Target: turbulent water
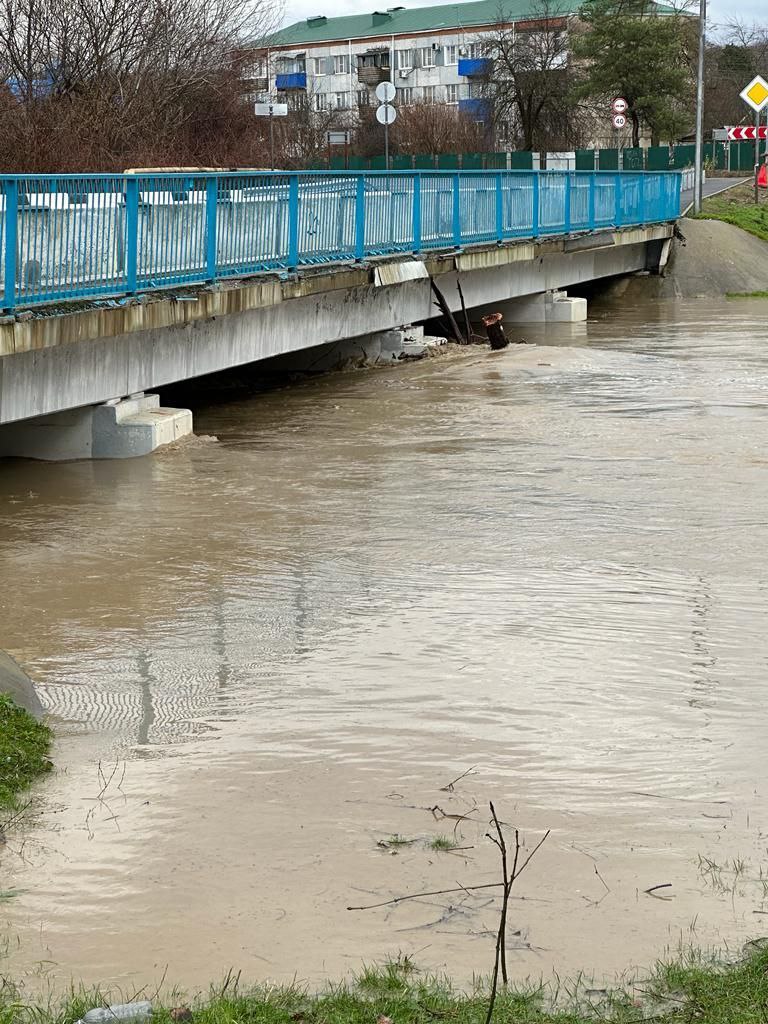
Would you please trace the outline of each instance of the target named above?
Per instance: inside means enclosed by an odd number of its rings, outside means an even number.
[[[13,834],[0,860],[0,915],[6,950],[0,969],[34,990],[76,978],[131,990],[161,982],[202,988],[232,967],[249,979],[334,978],[399,951],[464,980],[490,969],[498,909],[494,890],[462,891],[378,909],[346,910],[406,893],[481,884],[498,878],[497,852],[486,838],[489,799],[531,849],[548,827],[552,832],[516,887],[508,936],[517,977],[587,972],[601,978],[645,964],[679,945],[738,945],[766,929],[768,761],[765,756],[768,581],[768,304],[757,302],[598,308],[588,326],[522,329],[529,343],[497,354],[480,349],[384,371],[343,374],[267,393],[217,392],[195,411],[196,431],[219,438],[132,462],[52,464],[0,463],[1,643],[32,675],[57,728],[56,775],[43,788],[43,811],[36,827]],[[442,834],[460,849],[435,851],[429,842]]]

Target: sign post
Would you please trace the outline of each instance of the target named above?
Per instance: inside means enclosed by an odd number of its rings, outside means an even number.
[[[389,125],[396,120],[396,109],[390,105],[396,94],[395,86],[390,81],[385,81],[378,84],[375,91],[376,96],[381,105],[376,110],[377,121],[384,126],[385,152],[385,169],[389,172],[389,139],[388,135]]]
[[[706,37],[706,0],[699,0],[697,77],[696,104],[694,178],[694,213],[701,213],[703,174],[703,116],[704,94],[704,72]]]
[[[621,150],[618,133],[625,128],[627,122],[626,113],[629,105],[627,100],[623,97],[615,97],[612,102],[611,106],[612,112],[612,124],[616,134],[616,140],[617,149]],[[621,169],[623,169],[623,159],[620,155],[616,157],[621,163]]]
[[[284,103],[263,102],[254,104],[254,112],[256,116],[265,116],[269,117],[270,150],[270,170],[275,171],[274,144],[274,116],[287,116],[288,112],[288,105]]]
[[[760,113],[768,103],[768,82],[758,74],[741,92],[740,97],[755,111],[755,126],[754,130],[755,148],[754,191],[754,200],[757,205],[759,201],[758,179],[760,156]]]

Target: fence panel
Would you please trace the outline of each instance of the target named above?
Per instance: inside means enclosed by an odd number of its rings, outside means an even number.
[[[641,147],[629,147],[622,150],[622,169],[625,171],[642,171],[644,168],[644,153]]]
[[[670,151],[668,146],[650,146],[647,151],[647,169],[650,171],[665,171],[670,169]]]
[[[598,159],[598,168],[602,171],[615,171],[619,169],[619,150],[614,148],[608,149],[600,149]]]
[[[591,149],[584,150],[575,150],[575,169],[578,171],[594,171],[596,168],[596,161],[595,150]]]

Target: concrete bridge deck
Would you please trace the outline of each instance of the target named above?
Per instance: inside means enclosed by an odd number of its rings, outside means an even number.
[[[35,420],[35,445],[22,444],[23,428],[0,428],[0,452],[68,457],[74,451],[108,455],[111,449],[91,442],[97,419],[110,438],[120,433],[122,399],[178,381],[281,354],[421,323],[434,315],[430,279],[434,279],[454,309],[459,308],[458,278],[469,309],[501,308],[514,317],[514,302],[606,277],[662,266],[680,204],[679,174],[595,174],[576,172],[482,172],[465,174],[204,176],[203,183],[180,176],[123,176],[123,193],[105,190],[115,179],[97,181],[101,192],[21,192],[39,180],[0,180],[5,195],[4,298],[11,310],[0,322],[0,425]],[[151,403],[129,408],[135,437],[156,414]],[[162,441],[191,429],[191,420],[164,417]],[[140,453],[143,442],[130,443],[123,454]],[[107,402],[112,412],[93,413],[92,407]]]

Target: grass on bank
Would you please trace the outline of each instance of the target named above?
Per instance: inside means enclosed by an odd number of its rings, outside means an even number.
[[[739,962],[723,965],[692,954],[679,961],[659,966],[651,976],[622,990],[593,989],[584,978],[556,989],[535,986],[499,991],[493,1019],[496,1024],[635,1024],[653,1021],[658,1024],[762,1024],[768,1019],[768,949],[755,944],[749,956]],[[155,1001],[153,1024],[169,1024],[190,1019],[195,1024],[437,1024],[484,1024],[488,1005],[487,989],[480,984],[470,993],[458,993],[445,980],[421,977],[411,958],[401,957],[381,968],[367,968],[353,984],[332,986],[322,994],[312,995],[298,986],[272,987],[243,991],[232,976],[218,989],[212,989],[208,998],[182,1008],[180,997],[161,1006]],[[0,989],[0,1024],[73,1024],[90,1008],[130,998],[130,993],[77,993],[59,1007],[26,1006],[7,984]],[[137,998],[147,998],[146,990]]]
[[[764,241],[768,241],[768,197],[765,190],[760,190],[760,204],[754,204],[754,186],[750,183],[739,185],[715,196],[704,199],[701,214],[691,216],[695,219],[715,219],[731,224],[742,229]]]
[[[23,794],[38,776],[50,770],[51,766],[48,756],[51,734],[47,726],[39,722],[18,706],[6,695],[0,693],[0,830],[4,820],[18,812],[22,805]]]

